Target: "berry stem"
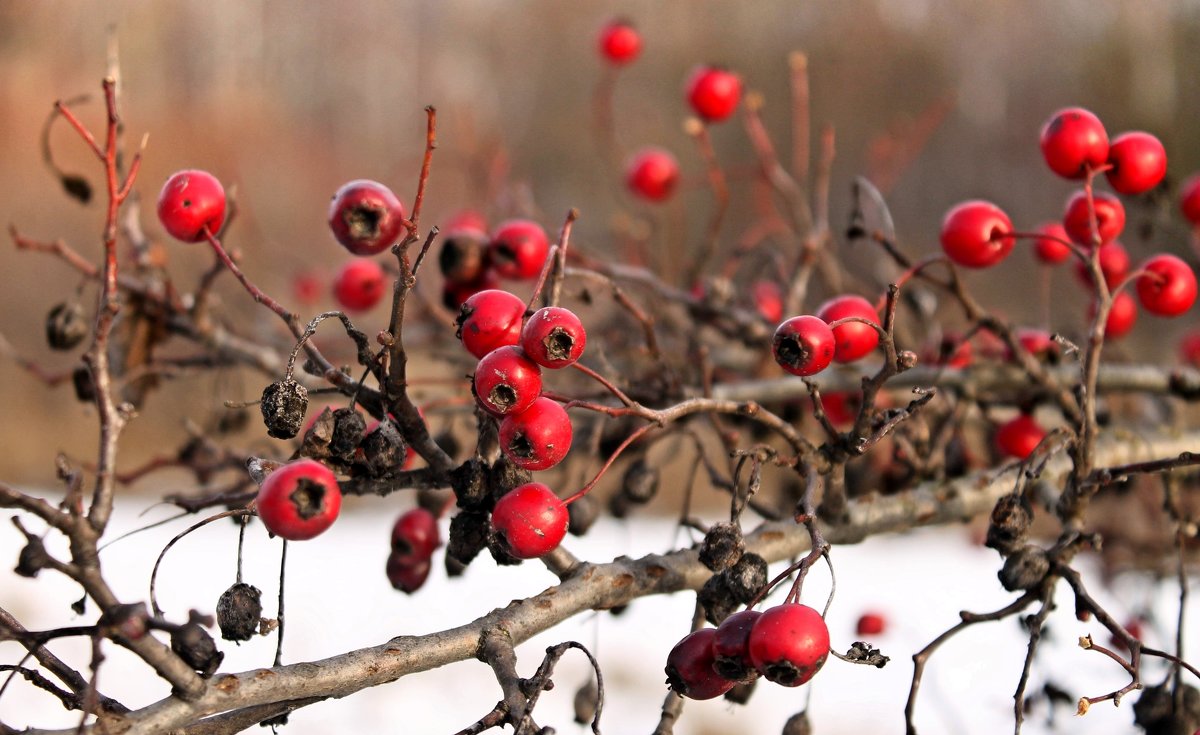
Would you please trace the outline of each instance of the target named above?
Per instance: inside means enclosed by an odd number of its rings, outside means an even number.
[[[409,228],[410,234],[414,236],[419,232],[419,221],[430,172],[433,153],[437,147],[436,132],[436,108],[430,105],[425,107],[427,118],[426,141],[425,150],[418,182],[417,192],[414,199]],[[416,267],[412,269],[415,276]]]

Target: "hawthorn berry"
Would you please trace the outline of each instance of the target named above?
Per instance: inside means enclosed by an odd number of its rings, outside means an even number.
[[[459,311],[464,303],[472,296],[486,290],[494,290],[499,288],[500,282],[496,275],[489,269],[484,271],[479,279],[473,282],[462,284],[446,281],[443,285],[442,302],[445,308],[453,312]]]
[[[995,437],[995,445],[1003,454],[1019,459],[1024,459],[1028,457],[1045,436],[1046,432],[1034,418],[1028,414],[1023,413],[998,427]]]
[[[1021,328],[1016,330],[1016,339],[1030,354],[1039,359],[1056,357],[1060,351],[1059,344],[1055,342],[1051,333],[1043,329],[1033,328]]]
[[[810,680],[825,663],[830,649],[829,633],[825,621],[815,609],[799,603],[787,603],[765,610],[752,627],[748,643],[750,657],[756,669],[768,680],[789,687],[799,686]]]
[[[1114,240],[1101,245],[1098,257],[1099,265],[1107,287],[1110,291],[1123,281],[1129,271],[1130,261],[1127,250],[1120,242]],[[1077,261],[1075,267],[1078,278],[1089,287],[1093,286],[1091,272],[1087,264],[1081,261]]]
[[[391,533],[391,545],[393,553],[408,556],[429,558],[440,543],[440,535],[436,517],[429,511],[421,507],[416,507],[404,513],[396,520]]]
[[[529,559],[541,557],[556,548],[566,534],[569,518],[567,507],[546,484],[532,482],[519,486],[505,494],[496,503],[491,516],[491,526],[504,549],[518,559]]]
[[[519,347],[505,346],[488,353],[478,363],[473,379],[477,400],[488,410],[497,415],[504,415],[520,413],[529,408],[540,395],[542,382],[540,369]]]
[[[644,148],[636,153],[629,161],[626,167],[626,185],[634,195],[651,202],[662,202],[669,198],[674,192],[679,179],[679,167],[675,158],[667,151],[657,148]]]
[[[708,122],[720,122],[731,116],[740,101],[742,90],[741,78],[732,72],[722,68],[710,66],[700,66],[693,70],[686,84],[686,98],[696,115]]]
[[[570,310],[560,307],[551,306],[538,309],[526,322],[520,333],[520,345],[527,356],[542,367],[552,369],[564,368],[578,361],[584,351],[587,339],[585,330],[579,318]]]
[[[1107,134],[1101,121],[1090,111],[1080,108],[1068,108],[1056,112],[1043,126],[1040,137],[1040,146],[1047,165],[1057,174],[1067,179],[1080,179],[1086,176],[1087,170],[1099,167],[1107,161],[1109,153],[1109,143]]]
[[[1011,251],[1016,241],[1012,236],[1013,226],[1008,216],[993,203],[981,200],[969,200],[956,205],[947,212],[942,223],[940,239],[943,250],[952,261],[965,267],[976,268],[987,268],[1000,263]]]
[[[486,219],[483,214],[473,209],[464,209],[457,212],[447,219],[440,228],[444,232],[449,232],[459,229],[472,229],[486,232],[488,228]]]
[[[461,226],[445,232],[438,258],[439,268],[447,282],[457,284],[468,284],[476,282],[483,278],[487,269],[488,235],[481,229]]]
[[[873,636],[882,635],[885,631],[887,627],[887,621],[883,614],[876,612],[866,612],[859,617],[856,623],[856,635],[861,636]]]
[[[304,540],[313,538],[328,529],[337,518],[341,504],[341,492],[333,472],[323,464],[311,459],[300,459],[281,466],[265,478],[258,493],[256,504],[257,512],[267,529],[273,534],[289,540]]]
[[[492,234],[489,249],[490,262],[496,273],[501,277],[520,280],[531,280],[537,278],[545,262],[549,249],[549,241],[543,228],[533,221],[521,219],[512,219],[500,224]]]
[[[757,280],[751,286],[751,297],[756,311],[767,321],[771,323],[779,323],[782,319],[784,307],[784,294],[779,284],[773,281],[765,280]]]
[[[1200,368],[1200,330],[1193,330],[1180,338],[1178,349],[1180,360],[1185,363],[1194,367]]]
[[[1146,272],[1138,277],[1136,287],[1139,300],[1144,308],[1154,314],[1166,317],[1173,317],[1181,315],[1190,309],[1197,296],[1197,280],[1192,268],[1180,258],[1169,254],[1159,254],[1148,259],[1138,270]]]
[[[757,673],[748,651],[749,635],[762,612],[748,609],[734,613],[725,619],[716,629],[712,644],[714,660],[713,668],[722,677],[731,681],[743,681]]]
[[[345,264],[339,271],[334,279],[333,292],[335,299],[343,308],[353,311],[366,311],[378,304],[387,290],[385,275],[382,269],[375,261],[366,259],[357,259]]]
[[[712,644],[716,634],[716,628],[703,628],[689,634],[676,644],[668,655],[665,670],[669,687],[681,696],[696,700],[712,699],[722,695],[733,687],[736,682],[725,678],[714,670],[715,659]]]
[[[836,351],[836,340],[833,332],[826,321],[816,316],[804,315],[791,318],[778,326],[773,339],[773,354],[777,363],[786,371],[794,375],[803,376],[813,375],[822,371],[832,362]]]
[[[606,24],[602,29],[598,39],[598,49],[601,55],[609,62],[615,65],[625,65],[635,60],[640,53],[642,46],[641,36],[631,23],[623,19],[615,19]]]
[[[1053,265],[1063,262],[1071,256],[1071,248],[1065,243],[1069,238],[1062,224],[1058,222],[1050,222],[1040,225],[1036,231],[1043,236],[1036,238],[1034,245],[1034,251],[1037,258],[1042,262],[1048,265]]]
[[[1194,174],[1183,182],[1180,194],[1180,209],[1185,218],[1194,225],[1200,224],[1200,174]]]
[[[1123,231],[1126,219],[1125,210],[1119,199],[1113,195],[1103,192],[1098,192],[1093,195],[1099,242],[1105,243],[1116,239]],[[1095,240],[1092,231],[1088,209],[1086,193],[1082,190],[1078,190],[1070,197],[1064,210],[1063,225],[1071,240],[1082,245],[1095,245]]]
[[[405,225],[405,213],[403,205],[389,188],[375,181],[361,179],[345,183],[332,197],[328,213],[328,223],[334,236],[341,245],[355,255],[366,256],[377,254],[387,249],[397,242]]]
[[[1144,193],[1158,185],[1165,175],[1167,168],[1167,159],[1165,150],[1159,139],[1153,135],[1142,131],[1131,131],[1119,135],[1112,140],[1109,148],[1108,161],[1112,167],[1105,173],[1109,183],[1117,192],[1128,195],[1136,195]]]
[[[1105,336],[1109,339],[1118,339],[1131,331],[1136,322],[1137,316],[1137,307],[1134,298],[1126,291],[1122,290],[1113,295],[1113,299],[1105,325]],[[1094,302],[1089,309],[1089,319],[1095,317],[1096,307]]]
[[[855,361],[867,355],[877,346],[879,339],[878,332],[869,324],[856,321],[851,321],[831,328],[836,342],[834,360],[840,363],[847,363]],[[872,304],[863,297],[855,295],[844,295],[830,299],[821,305],[817,312],[818,317],[828,323],[852,317],[862,318],[878,325],[878,314]]]
[[[526,310],[526,303],[510,292],[494,289],[489,289],[473,294],[463,304],[457,319],[457,335],[467,350],[478,359],[501,347],[518,344],[521,340],[523,316]]]
[[[414,557],[393,551],[389,555],[386,565],[386,575],[394,589],[410,594],[420,589],[428,578],[432,565],[430,557]]]
[[[861,409],[861,394],[857,392],[845,391],[833,391],[821,395],[822,408],[826,416],[834,426],[847,426],[853,424],[857,418]]]
[[[506,456],[517,466],[527,470],[536,471],[546,470],[560,463],[570,449],[572,438],[572,427],[566,410],[556,401],[543,397],[538,397],[531,406],[522,412],[505,416],[499,427],[500,446]]]
[[[172,237],[183,242],[198,242],[206,239],[206,231],[216,236],[224,223],[226,208],[225,192],[219,180],[207,172],[199,170],[183,170],[171,175],[165,183],[159,195],[157,206],[158,217],[163,226]]]

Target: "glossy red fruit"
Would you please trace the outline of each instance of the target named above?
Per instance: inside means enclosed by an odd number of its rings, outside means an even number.
[[[467,350],[478,359],[500,347],[519,344],[526,307],[526,303],[513,294],[506,291],[490,289],[473,294],[463,303],[456,321],[458,326],[457,335]]]
[[[1099,253],[1099,264],[1107,287],[1110,291],[1123,281],[1129,272],[1130,264],[1130,259],[1127,251],[1121,243],[1115,240],[1101,245]],[[1085,286],[1092,287],[1091,273],[1087,265],[1078,260],[1075,265],[1076,275]]]
[[[1126,217],[1124,208],[1118,197],[1104,192],[1098,192],[1093,195],[1099,238],[1101,243],[1109,242],[1119,237],[1124,228]],[[1086,194],[1083,190],[1078,190],[1070,197],[1064,210],[1063,225],[1071,240],[1082,245],[1093,245],[1095,241],[1092,232],[1088,210]]]
[[[392,552],[401,556],[428,559],[440,544],[440,534],[436,517],[429,511],[424,508],[416,507],[404,513],[398,518],[393,527],[391,537]]]
[[[853,321],[832,328],[836,344],[834,360],[840,363],[853,362],[867,355],[877,346],[879,338],[878,332],[869,324]],[[873,305],[863,297],[855,295],[845,295],[831,298],[819,307],[817,317],[831,324],[839,320],[854,317],[866,319],[875,324],[879,323],[879,317]]]
[[[696,700],[706,700],[721,696],[735,685],[734,681],[724,678],[715,671],[713,667],[715,661],[712,644],[716,634],[716,629],[705,628],[689,634],[676,644],[668,655],[665,670],[669,687],[681,696]]]
[[[1180,209],[1185,218],[1194,225],[1200,224],[1200,174],[1194,174],[1184,181],[1180,191]]]
[[[1143,131],[1131,131],[1119,135],[1112,140],[1109,149],[1108,161],[1113,167],[1105,172],[1109,183],[1117,192],[1128,195],[1136,195],[1144,193],[1158,185],[1165,175],[1167,168],[1167,159],[1165,149],[1157,137]]]
[[[1066,108],[1055,113],[1042,128],[1040,139],[1041,150],[1047,164],[1056,174],[1069,179],[1083,179],[1089,168],[1097,168],[1106,162],[1109,152],[1108,136],[1101,121],[1090,111],[1080,108]]]
[[[755,610],[744,610],[732,614],[718,626],[712,644],[714,660],[713,669],[723,678],[733,681],[745,681],[757,673],[749,654],[748,647],[750,632],[762,613]]]
[[[679,179],[679,167],[675,158],[667,151],[657,148],[645,148],[636,153],[629,161],[626,167],[626,185],[634,195],[651,202],[662,202],[669,198],[674,192]]]
[[[641,36],[631,23],[623,19],[615,19],[606,24],[602,29],[598,39],[598,51],[609,62],[615,65],[625,65],[635,60],[640,53],[642,46]]]
[[[791,318],[778,326],[773,339],[773,354],[777,363],[786,371],[794,375],[807,376],[816,374],[827,368],[835,356],[837,343],[833,331],[823,319],[810,315],[804,315]]]
[[[836,427],[849,426],[855,422],[861,409],[861,394],[856,391],[835,391],[821,394],[822,402],[822,409],[831,423]]]
[[[1070,247],[1065,243],[1069,238],[1062,224],[1057,222],[1050,222],[1040,225],[1036,231],[1046,236],[1035,239],[1034,251],[1037,258],[1042,262],[1049,265],[1061,263],[1072,255]]]
[[[483,278],[488,266],[489,237],[482,229],[462,226],[445,231],[438,255],[439,268],[448,283],[467,284],[474,283]]]
[[[1200,368],[1200,330],[1195,330],[1184,335],[1179,342],[1179,356],[1181,361],[1193,367]]]
[[[501,223],[492,234],[489,251],[490,259],[493,268],[500,277],[527,280],[536,279],[542,269],[549,251],[549,242],[543,227],[529,220],[515,219]]]
[[[183,242],[198,242],[206,239],[205,230],[214,235],[218,234],[224,222],[226,209],[226,197],[221,183],[209,173],[201,170],[183,170],[171,175],[164,184],[159,196],[157,206],[158,217],[163,226],[172,237]]]
[[[497,415],[518,414],[528,409],[540,395],[542,380],[539,366],[528,358],[519,347],[507,346],[494,350],[483,357],[478,364],[474,376],[474,387],[478,401],[484,408]]]
[[[312,538],[327,530],[337,518],[341,504],[341,492],[333,472],[324,465],[312,459],[301,459],[283,465],[266,477],[257,495],[256,508],[259,516],[268,530],[273,534],[289,540],[304,540]]]
[[[760,280],[754,282],[751,286],[751,295],[755,309],[766,321],[778,324],[782,319],[784,304],[784,295],[781,286],[774,281]]]
[[[566,411],[557,401],[539,396],[528,409],[517,414],[509,414],[502,421],[499,428],[500,447],[507,457],[519,467],[533,471],[546,470],[560,463],[570,449],[572,438],[572,427]]]
[[[750,634],[748,649],[755,668],[768,680],[789,687],[799,686],[810,680],[825,663],[830,647],[829,633],[825,621],[815,609],[802,604],[788,603],[768,609],[759,617]]]
[[[361,256],[370,256],[386,250],[399,241],[404,227],[405,213],[403,205],[389,188],[375,181],[361,179],[345,183],[332,197],[328,212],[328,224],[334,236],[340,244],[353,254]]]
[[[998,427],[995,437],[995,442],[997,449],[1005,455],[1019,459],[1026,459],[1046,435],[1045,429],[1040,426],[1033,417],[1027,414],[1021,414]]]
[[[412,594],[421,588],[428,578],[431,568],[431,559],[427,557],[413,557],[394,552],[389,555],[387,562],[386,573],[389,581],[394,588],[407,594]]]
[[[569,518],[567,508],[548,486],[540,483],[532,482],[517,487],[500,498],[492,511],[491,524],[503,546],[514,556],[521,559],[529,559],[541,557],[556,548],[566,534]]]
[[[885,631],[887,627],[887,621],[883,614],[876,612],[866,612],[860,616],[856,624],[856,634],[859,636],[873,636],[882,635]]]
[[[969,200],[956,205],[947,212],[942,223],[940,241],[946,255],[954,262],[965,267],[984,268],[998,264],[1010,253],[1016,241],[1010,234],[1013,230],[1011,220],[1000,208],[990,202],[979,200]]]
[[[696,115],[709,122],[720,122],[732,115],[740,101],[742,90],[742,84],[739,76],[723,68],[707,66],[700,66],[692,71],[685,88],[686,98]]]
[[[1180,258],[1169,254],[1159,254],[1149,259],[1138,269],[1147,273],[1137,278],[1136,287],[1139,300],[1145,309],[1157,315],[1167,317],[1176,317],[1188,311],[1196,300],[1197,294],[1197,279],[1191,267]]]
[[[388,290],[385,274],[380,266],[372,260],[358,259],[347,263],[340,269],[334,280],[333,293],[336,300],[343,308],[353,311],[366,311],[375,306]]]
[[[1137,321],[1137,308],[1135,298],[1124,290],[1115,294],[1105,325],[1105,336],[1109,339],[1118,339],[1131,331]],[[1089,319],[1094,318],[1096,309],[1094,302],[1089,310]]]
[[[553,306],[540,308],[526,322],[520,333],[520,345],[527,356],[543,368],[560,369],[576,363],[583,353],[587,342],[586,332],[578,316],[568,309]]]

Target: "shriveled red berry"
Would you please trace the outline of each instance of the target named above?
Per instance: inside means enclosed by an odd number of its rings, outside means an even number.
[[[500,447],[507,457],[520,468],[535,471],[546,470],[560,463],[570,449],[572,438],[572,427],[566,410],[556,401],[543,397],[538,397],[529,408],[519,413],[506,415],[500,425],[499,432]]]
[[[519,344],[521,335],[523,319],[526,308],[526,303],[510,292],[490,289],[476,293],[465,300],[461,308],[457,321],[458,328],[457,335],[467,350],[478,359],[500,347]]]
[[[504,278],[529,280],[537,278],[545,262],[549,249],[549,242],[543,227],[529,220],[515,219],[501,223],[492,234],[489,252],[491,264],[496,273]]]
[[[1084,178],[1089,168],[1093,169],[1105,164],[1109,153],[1109,143],[1107,134],[1101,121],[1090,111],[1080,108],[1066,108],[1055,113],[1042,128],[1040,139],[1041,150],[1047,164],[1056,174],[1069,179]]]
[[[523,353],[519,347],[508,346],[498,348],[484,356],[477,365],[474,377],[474,384],[477,400],[488,410],[497,415],[504,415],[520,413],[530,407],[540,394],[542,381],[539,367]]]
[[[714,670],[724,678],[733,681],[743,681],[757,673],[749,654],[748,647],[750,632],[762,613],[755,610],[744,610],[732,614],[719,625],[713,638]]]
[[[679,179],[679,166],[673,155],[666,151],[658,148],[646,148],[637,152],[629,161],[626,167],[626,185],[633,194],[645,200],[653,202],[662,202],[669,198],[674,192]]]
[[[836,337],[826,321],[816,316],[804,315],[791,318],[778,326],[773,339],[773,354],[777,363],[786,371],[794,375],[805,376],[813,375],[825,369],[833,360],[836,350]]]
[[[716,634],[716,629],[704,628],[689,634],[676,644],[668,655],[665,670],[669,687],[681,696],[696,700],[706,700],[721,696],[735,685],[734,681],[724,678],[714,670],[713,666],[715,661],[712,643]]]
[[[385,275],[382,269],[375,261],[364,259],[357,259],[345,264],[339,271],[334,280],[333,291],[336,301],[346,309],[354,311],[366,311],[375,306],[382,298],[388,289]]]
[[[709,66],[700,66],[693,70],[686,84],[686,98],[696,115],[709,122],[721,122],[733,114],[741,98],[742,86],[740,77],[732,72],[722,68]]]
[[[394,588],[407,594],[412,594],[421,588],[428,578],[432,563],[430,557],[414,557],[392,551],[387,559],[386,573],[390,583]]]
[[[1112,168],[1106,171],[1106,176],[1113,189],[1122,194],[1135,195],[1145,193],[1159,184],[1165,175],[1167,168],[1167,158],[1165,150],[1159,139],[1153,135],[1142,131],[1133,131],[1120,134],[1111,141],[1108,158]]]
[[[440,544],[440,534],[436,517],[429,511],[424,508],[416,507],[402,514],[394,524],[391,536],[391,545],[393,553],[408,556],[428,558]]]
[[[1157,315],[1167,317],[1176,317],[1188,311],[1196,300],[1197,294],[1197,279],[1191,267],[1180,258],[1169,254],[1161,254],[1151,257],[1138,269],[1146,273],[1139,276],[1136,283],[1138,298],[1145,309]]]
[[[798,603],[787,603],[765,610],[753,626],[748,645],[749,652],[756,669],[768,680],[789,687],[799,686],[810,680],[825,663],[830,649],[829,633],[825,621],[815,609]]]
[[[197,242],[206,239],[205,230],[214,235],[218,234],[225,218],[226,206],[225,192],[219,180],[207,172],[200,170],[183,170],[171,175],[164,184],[157,201],[157,211],[160,222],[171,236],[183,242]]]
[[[1114,240],[1101,245],[1098,258],[1101,271],[1107,287],[1110,291],[1123,281],[1129,272],[1130,262],[1127,250],[1120,242]],[[1089,287],[1093,286],[1090,268],[1081,261],[1077,261],[1075,267],[1078,278]]]
[[[389,188],[375,181],[360,179],[345,183],[332,197],[328,213],[328,224],[334,236],[341,245],[355,255],[366,256],[377,254],[389,248],[399,240],[404,227],[405,213],[403,205]]]
[[[540,483],[532,482],[517,487],[500,498],[492,511],[491,524],[503,546],[514,556],[521,559],[529,559],[541,557],[556,548],[566,534],[569,518],[567,508],[548,486]]]
[[[311,459],[301,459],[283,465],[266,477],[257,495],[256,507],[259,516],[268,530],[273,534],[289,540],[304,540],[312,538],[327,530],[337,518],[341,504],[341,492],[334,473],[323,464]]]
[[[1011,235],[1013,228],[1010,218],[993,203],[981,200],[969,200],[956,205],[947,212],[942,223],[940,241],[946,255],[954,262],[965,267],[982,268],[994,266],[1006,258],[1013,248],[1015,241]]]
[[[1194,174],[1184,181],[1180,191],[1180,209],[1185,218],[1194,225],[1200,224],[1200,174]]]
[[[542,308],[535,312],[526,322],[520,333],[520,344],[526,355],[542,367],[552,369],[564,368],[576,362],[583,354],[587,342],[586,332],[578,316],[568,309],[550,306]]]
[[[870,325],[862,322],[852,321],[832,328],[836,344],[834,360],[840,363],[853,362],[867,355],[877,346],[879,338],[878,332]],[[873,305],[863,297],[855,295],[844,295],[830,299],[820,306],[817,312],[819,318],[831,324],[836,321],[853,317],[863,318],[875,324],[879,323],[879,317]]]
[[[884,615],[878,612],[866,612],[861,615],[856,623],[856,634],[859,636],[873,636],[882,635],[885,631],[887,627],[887,621]]]
[[[1058,222],[1048,222],[1039,226],[1036,231],[1045,236],[1036,239],[1034,245],[1034,251],[1037,258],[1042,262],[1049,265],[1061,263],[1071,256],[1071,248],[1065,243],[1069,238],[1062,224]]]
[[[1118,339],[1131,331],[1137,321],[1137,307],[1135,299],[1127,291],[1123,290],[1114,294],[1111,307],[1105,323],[1105,336],[1109,339]],[[1094,318],[1096,311],[1096,306],[1094,302],[1089,309],[1089,319]]]
[[[634,61],[640,53],[642,46],[641,36],[628,20],[621,19],[614,19],[606,24],[602,29],[598,39],[598,51],[609,62],[615,65],[623,65]]]
[[[1094,203],[1099,239],[1101,243],[1109,242],[1119,237],[1124,228],[1126,218],[1124,206],[1116,196],[1103,192],[1096,192],[1094,196]],[[1091,245],[1095,244],[1089,216],[1086,193],[1082,190],[1078,190],[1070,197],[1064,210],[1063,225],[1071,240],[1080,244]]]
[[[1019,459],[1026,459],[1046,435],[1045,429],[1041,427],[1033,417],[1023,413],[1003,424],[998,429],[995,436],[996,447],[1005,455]]]
[[[779,284],[773,281],[763,280],[757,280],[751,286],[751,295],[755,309],[765,320],[771,323],[779,323],[782,319],[784,307],[784,296],[783,291]]]

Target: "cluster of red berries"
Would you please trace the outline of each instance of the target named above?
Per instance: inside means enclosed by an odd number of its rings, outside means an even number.
[[[811,607],[797,603],[785,603],[763,611],[748,609],[730,615],[716,628],[705,628],[691,633],[678,642],[668,656],[666,666],[667,682],[672,690],[685,697],[700,700],[721,696],[739,683],[752,681],[760,675],[772,682],[789,687],[799,686],[809,681],[825,663],[830,650],[829,631],[821,614]]]
[[[439,528],[435,515],[424,508],[417,507],[402,514],[394,524],[391,535],[391,548],[386,567],[387,578],[395,589],[411,594],[423,586],[430,572],[433,552],[441,543]]]
[[[443,300],[447,308],[458,309],[469,297],[482,291],[497,288],[501,279],[522,280],[535,280],[544,266],[550,247],[545,230],[538,223],[525,219],[512,219],[502,222],[488,234],[486,220],[476,212],[468,210],[460,213],[446,222],[438,264],[444,276]]]
[[[387,291],[387,280],[381,266],[368,257],[387,251],[402,238],[407,222],[403,205],[393,192],[383,184],[366,179],[351,181],[340,187],[331,200],[328,213],[328,224],[336,240],[352,254],[359,257],[343,265],[334,278],[333,293],[337,302],[348,311],[366,311],[378,304]]]
[[[784,370],[797,376],[810,376],[821,372],[833,362],[850,363],[865,357],[878,345],[879,335],[874,325],[879,325],[879,316],[874,306],[862,296],[842,295],[831,299],[822,304],[815,315],[804,315],[790,318],[779,325],[774,336],[772,349],[775,359]]]

